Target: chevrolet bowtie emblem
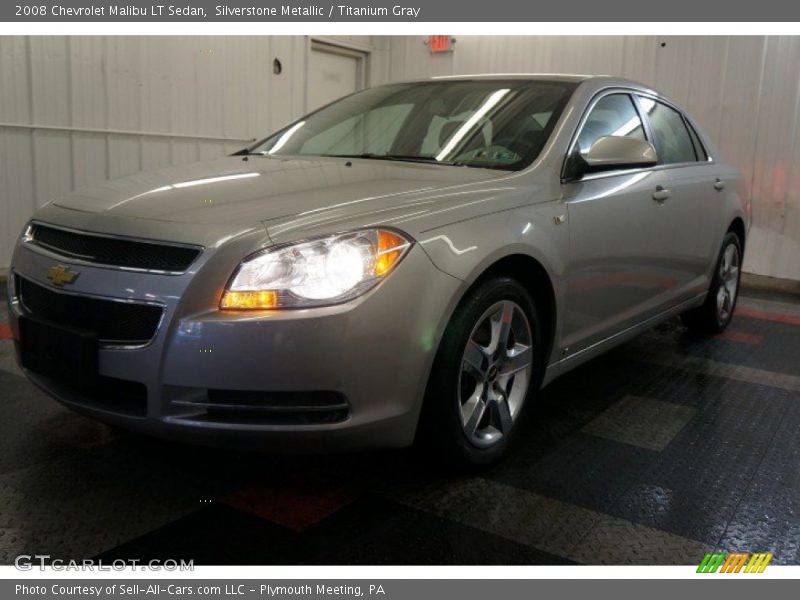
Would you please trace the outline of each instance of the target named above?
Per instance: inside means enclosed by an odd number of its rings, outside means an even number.
[[[50,268],[47,273],[47,278],[52,281],[53,284],[57,286],[62,286],[65,284],[70,284],[75,281],[79,274],[68,267],[63,265],[58,265]]]

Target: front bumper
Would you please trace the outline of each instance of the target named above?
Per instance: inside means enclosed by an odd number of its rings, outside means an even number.
[[[152,341],[139,347],[100,345],[99,373],[108,385],[102,392],[88,393],[26,370],[26,375],[47,393],[73,409],[116,426],[164,438],[206,444],[294,451],[344,450],[371,447],[400,447],[412,443],[428,375],[452,302],[462,282],[436,269],[422,249],[415,245],[390,277],[365,295],[345,304],[322,308],[251,313],[220,312],[216,309],[224,282],[253,241],[252,236],[246,236],[225,248],[207,249],[191,270],[182,275],[131,272],[72,261],[27,243],[19,243],[14,254],[8,290],[10,322],[15,338],[19,339],[18,318],[27,311],[18,296],[16,283],[20,277],[55,292],[162,305],[163,317]],[[54,287],[45,275],[53,265],[66,265],[81,273],[69,290]]]

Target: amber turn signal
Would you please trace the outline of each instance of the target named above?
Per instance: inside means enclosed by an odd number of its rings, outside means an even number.
[[[278,300],[276,291],[226,291],[219,306],[223,309],[242,310],[272,309],[278,307]]]
[[[378,230],[377,234],[378,242],[378,251],[374,267],[375,275],[382,276],[389,272],[402,256],[403,252],[408,245],[406,240],[393,232],[385,230]]]

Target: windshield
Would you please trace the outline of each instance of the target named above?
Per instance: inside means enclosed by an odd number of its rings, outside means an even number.
[[[326,156],[357,157],[380,160],[404,160],[474,167],[518,170],[530,164],[540,153],[575,85],[567,82],[510,80],[486,80],[482,81],[440,81],[394,84],[368,89],[344,98],[309,115],[250,148],[248,152],[279,156]]]

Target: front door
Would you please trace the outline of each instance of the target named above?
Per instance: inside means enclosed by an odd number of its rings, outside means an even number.
[[[586,175],[582,180],[563,184],[563,196],[566,202],[570,236],[570,263],[566,279],[562,350],[569,356],[661,311],[675,283],[670,256],[671,217],[668,204],[658,200],[662,174],[660,170],[632,169]],[[579,151],[585,154],[598,138],[605,136],[624,136],[648,139],[632,97],[626,93],[612,92],[596,101],[583,124],[577,139]]]

